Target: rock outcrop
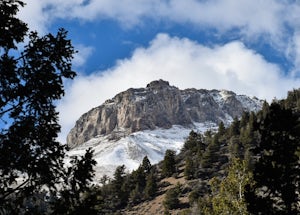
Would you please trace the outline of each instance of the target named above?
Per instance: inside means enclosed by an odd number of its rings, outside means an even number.
[[[169,128],[173,125],[177,125],[188,126],[196,122],[210,122],[219,123],[221,120],[227,124],[235,117],[240,117],[243,111],[256,111],[261,108],[262,102],[256,98],[252,98],[242,95],[237,95],[233,92],[224,90],[203,90],[191,89],[181,90],[174,86],[170,86],[168,82],[159,79],[148,84],[146,88],[133,89],[131,88],[124,92],[120,93],[100,106],[93,109],[81,116],[76,123],[75,127],[71,130],[67,137],[67,144],[72,148],[100,135],[110,135],[110,138],[117,139],[136,131],[147,130],[152,130],[156,128]]]

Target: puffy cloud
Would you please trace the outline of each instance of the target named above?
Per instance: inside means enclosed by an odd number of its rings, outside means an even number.
[[[60,117],[62,128],[62,133],[59,140],[63,141],[67,133],[81,115],[90,109],[99,105],[116,94],[131,87],[145,87],[147,83],[159,79],[163,79],[169,81],[171,85],[175,85],[182,89],[186,88],[227,89],[234,91],[239,94],[246,94],[269,100],[275,97],[280,98],[286,95],[286,92],[294,87],[298,87],[300,83],[300,79],[293,79],[284,75],[277,65],[267,62],[264,57],[252,50],[245,47],[243,43],[236,41],[227,44],[211,47],[202,45],[194,41],[184,38],[171,37],[166,34],[159,34],[150,44],[148,47],[141,47],[135,50],[130,58],[119,60],[114,67],[108,70],[96,72],[90,75],[80,75],[74,81],[67,84],[67,90],[65,98],[59,104]]]
[[[57,19],[75,19],[85,22],[107,19],[117,20],[124,27],[131,28],[137,25],[144,25],[144,19],[160,22],[163,21],[174,24],[189,24],[196,28],[203,29],[208,28],[216,30],[218,34],[223,35],[229,32],[234,32],[238,39],[252,43],[260,43],[262,40],[273,47],[282,55],[286,54],[287,59],[294,65],[294,70],[298,71],[299,48],[297,41],[298,33],[300,30],[300,5],[298,1],[266,0],[261,0],[257,1],[249,0],[185,0],[122,0],[123,1],[110,0],[26,0],[27,6],[20,13],[20,17],[28,23],[30,27],[44,33],[51,24],[51,22]]]
[[[141,23],[144,18],[150,18],[153,20],[167,20],[177,23],[188,23],[193,24],[198,27],[208,27],[215,28],[219,30],[227,30],[238,29],[248,35],[252,36],[257,33],[262,34],[270,34],[272,35],[281,34],[283,26],[287,19],[286,14],[297,14],[295,7],[298,3],[286,3],[285,1],[269,0],[260,1],[244,0],[217,0],[209,1],[187,0],[183,1],[179,0],[125,0],[121,1],[111,0],[91,0],[87,1],[83,0],[27,0],[28,7],[24,7],[23,18],[27,16],[26,21],[36,23],[32,25],[37,27],[37,23],[45,25],[56,18],[79,19],[89,21],[103,19],[113,19],[118,21],[127,27],[136,25]],[[39,29],[44,28],[41,25]]]
[[[26,3],[25,7],[21,8],[18,14],[19,18],[29,25],[30,30],[38,31],[40,33],[46,33],[47,29],[50,24],[51,17],[49,13],[45,13],[44,11],[45,5],[43,0],[39,1],[40,0],[27,0]]]
[[[82,44],[76,44],[78,45],[73,45],[75,46],[75,50],[79,50],[78,51],[74,56],[73,62],[73,66],[78,67],[83,66],[86,62],[89,57],[93,54],[94,50],[94,48],[90,46],[85,46]]]
[[[199,26],[202,26],[216,28],[220,30],[224,30],[239,29],[250,35],[254,35],[256,33],[264,33],[271,34],[278,33],[283,21],[282,17],[282,13],[285,8],[284,4],[279,3],[279,1],[269,0],[262,1],[240,0],[228,0],[200,1],[194,0],[180,1],[174,0],[169,2],[169,4],[160,14],[167,17],[172,20],[176,20],[178,22],[189,22]]]
[[[248,48],[242,42],[236,41],[223,45],[205,46],[187,39],[173,38],[163,34],[157,36],[147,48],[136,49],[130,58],[118,61],[114,68],[104,71],[100,71],[89,76],[81,75],[73,82],[67,83],[67,97],[60,103],[61,119],[63,126],[62,138],[81,114],[91,108],[100,104],[117,93],[130,87],[143,87],[150,81],[161,78],[181,88],[191,87],[202,88],[224,88],[233,90],[239,93],[253,95],[270,100],[275,96],[280,97],[284,95],[288,89],[299,86],[300,60],[300,5],[298,1],[280,0],[212,0],[208,1],[204,0],[126,0],[120,1],[108,0],[26,0],[27,6],[21,10],[19,14],[20,18],[29,24],[30,28],[45,33],[52,22],[58,19],[73,19],[86,22],[107,19],[117,20],[123,27],[130,28],[143,24],[144,18],[158,23],[162,21],[171,24],[189,24],[194,29],[213,29],[222,36],[234,32],[236,37],[247,44],[253,44],[267,43],[276,49],[281,56],[285,54],[293,70],[284,74],[277,65],[266,61],[263,56]],[[74,66],[82,66],[94,50],[90,47],[83,46],[78,49],[82,51],[75,57]]]

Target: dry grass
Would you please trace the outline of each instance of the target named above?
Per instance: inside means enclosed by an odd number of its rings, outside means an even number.
[[[163,215],[164,213],[164,208],[163,203],[165,196],[166,191],[174,187],[179,183],[180,184],[184,184],[186,181],[182,174],[180,174],[178,178],[171,177],[163,179],[160,183],[160,184],[164,183],[168,183],[169,185],[165,187],[162,187],[158,192],[160,195],[157,196],[153,199],[149,201],[143,202],[140,204],[135,206],[130,209],[126,209],[123,214],[130,215]],[[179,199],[181,204],[185,204],[188,203],[188,198],[185,196]],[[173,215],[179,214],[180,210],[179,208],[178,210],[174,210],[170,211],[172,215],[175,214]]]

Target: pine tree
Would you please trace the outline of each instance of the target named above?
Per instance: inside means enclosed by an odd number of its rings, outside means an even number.
[[[213,195],[211,200],[212,202],[212,209],[214,214],[230,214],[243,215],[248,214],[244,195],[244,191],[246,186],[251,184],[253,180],[251,172],[247,168],[246,162],[240,159],[233,158],[229,167],[227,176],[221,180],[217,178],[213,178],[210,183],[212,187]]]
[[[224,125],[223,121],[222,120],[219,124],[218,130],[218,134],[221,136],[225,134],[226,130],[225,126]]]
[[[191,157],[187,157],[185,160],[185,164],[184,175],[187,180],[189,180],[193,178],[194,176],[195,171],[194,166],[194,165],[193,161]]]
[[[216,134],[211,141],[207,147],[205,152],[203,155],[201,162],[202,167],[205,168],[213,167],[214,163],[218,161],[219,150],[220,148],[219,135]]]
[[[176,187],[169,189],[166,193],[165,198],[163,202],[165,209],[169,210],[174,209],[178,207],[179,207],[179,197],[181,190],[179,183]]]
[[[189,135],[187,139],[184,144],[183,149],[184,150],[188,150],[192,152],[203,151],[205,146],[204,145],[203,141],[204,142],[202,134],[196,132],[192,130],[189,134]]]
[[[240,126],[240,123],[237,117],[235,117],[233,122],[232,122],[230,127],[229,128],[229,136],[235,136],[240,134],[240,128],[239,130]]]
[[[130,179],[131,177],[131,182],[129,183],[132,183],[128,186],[131,186],[136,187],[136,185],[139,185],[140,189],[144,189],[144,188],[146,184],[146,176],[147,174],[144,169],[142,165],[136,170],[134,170],[131,174]]]
[[[239,137],[236,136],[232,136],[229,141],[229,152],[231,157],[241,158],[243,155],[243,153],[241,147],[241,143]]]
[[[48,34],[40,37],[37,32],[28,32],[27,25],[17,18],[17,11],[25,4],[20,0],[1,0],[0,5],[0,15],[1,19],[0,26],[0,121],[6,125],[0,129],[0,213],[17,214],[22,214],[26,208],[28,214],[37,207],[39,203],[35,197],[46,190],[50,196],[59,201],[69,199],[72,203],[80,201],[69,191],[81,193],[87,190],[93,176],[92,168],[95,163],[92,158],[92,151],[88,151],[82,160],[74,159],[72,167],[65,169],[64,164],[65,147],[56,140],[60,128],[55,104],[64,94],[63,79],[74,79],[76,74],[72,69],[71,61],[75,52],[71,42],[67,37],[67,32],[61,28],[56,35]],[[24,204],[30,199],[31,208]],[[64,199],[55,198],[61,196],[64,191]],[[65,188],[58,193],[57,187]],[[24,37],[28,37],[28,43],[24,41]],[[26,43],[25,47],[21,46]]]
[[[139,203],[142,199],[142,191],[139,185],[137,184],[134,189],[130,192],[129,199],[129,204],[132,205]]]
[[[152,166],[147,156],[146,155],[143,159],[141,166],[142,170],[143,169],[146,174],[150,172],[152,167]]]
[[[122,188],[125,181],[125,175],[126,177],[125,168],[126,168],[125,165],[122,165],[117,167],[114,173],[114,177],[112,183],[113,187],[113,191],[116,195],[118,199],[122,202],[124,193]]]
[[[163,176],[168,177],[172,176],[176,171],[175,153],[175,151],[171,150],[166,150],[163,162],[162,171]]]
[[[158,189],[157,180],[154,172],[152,170],[147,177],[146,186],[144,191],[145,193],[145,197],[146,199],[150,199],[154,197]]]
[[[265,108],[258,114],[258,123],[255,125],[260,137],[253,152],[259,158],[254,167],[254,176],[255,184],[253,187],[249,187],[246,196],[250,212],[257,214],[299,214],[299,206],[297,205],[299,202],[299,157],[296,153],[299,151],[300,139],[300,129],[299,116],[295,115],[292,110],[282,108],[277,102],[270,105],[272,106],[265,105]]]

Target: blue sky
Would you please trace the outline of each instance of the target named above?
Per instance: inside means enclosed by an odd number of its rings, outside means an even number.
[[[274,98],[282,98],[286,95],[287,91],[300,86],[300,1],[287,0],[137,0],[27,0],[27,6],[20,11],[19,17],[27,22],[32,30],[37,30],[41,35],[50,32],[55,33],[59,27],[63,27],[69,31],[69,37],[79,52],[75,57],[73,64],[78,76],[75,80],[66,82],[66,94],[63,100],[59,102],[58,107],[62,129],[60,139],[63,143],[67,133],[72,127],[79,116],[118,93],[131,87],[144,87],[151,81],[161,78],[182,89],[187,88],[226,89],[231,90],[239,94],[246,94],[270,101]]]

